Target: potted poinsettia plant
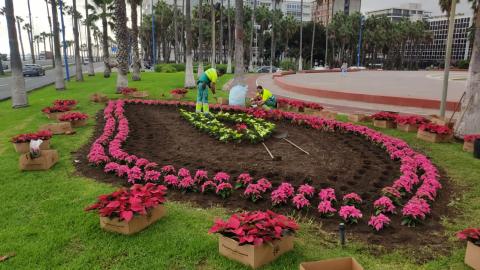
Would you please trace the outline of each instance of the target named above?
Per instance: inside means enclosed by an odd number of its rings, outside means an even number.
[[[71,111],[71,107],[62,105],[54,105],[52,106],[43,108],[42,111],[42,112],[46,114],[48,118],[54,120],[58,120],[59,117],[67,112]]]
[[[72,127],[76,128],[77,127],[85,126],[88,118],[88,115],[83,113],[77,112],[69,112],[71,113],[67,113],[59,117],[59,121],[66,122],[70,122]]]
[[[209,231],[209,233],[216,233],[220,234],[219,242],[219,250],[220,254],[229,258],[250,266],[254,268],[257,268],[274,260],[287,251],[293,249],[293,236],[299,227],[295,221],[284,216],[268,210],[266,212],[258,211],[241,213],[232,215],[228,220],[217,219]]]
[[[464,137],[464,141],[463,150],[469,152],[473,152],[474,150],[474,143],[476,139],[480,139],[480,134],[473,134],[469,135],[465,135]]]
[[[50,139],[51,139],[53,135],[51,131],[45,130],[43,130],[36,133],[21,134],[14,136],[11,140],[11,141],[14,145],[15,151],[18,153],[28,153],[30,149],[30,141],[35,140],[39,140],[39,139],[43,141],[41,145],[40,146],[40,150],[46,150],[50,149]]]
[[[480,228],[468,228],[457,233],[458,239],[467,241],[467,247],[465,257],[465,264],[466,264],[474,269],[480,269]]]
[[[120,93],[126,97],[130,97],[132,94],[133,93],[138,91],[138,89],[129,87],[124,87],[120,89]]]
[[[163,205],[167,188],[162,185],[156,185],[152,183],[148,183],[144,185],[135,184],[130,189],[122,188],[112,193],[99,196],[97,202],[84,210],[89,211],[97,211],[100,216],[100,225],[103,230],[129,235],[141,231],[165,215],[166,210]]]
[[[379,112],[372,115],[371,116],[374,122],[374,126],[376,127],[385,128],[395,128],[396,126],[396,122],[395,122],[399,114],[395,113],[382,111],[384,112]]]
[[[417,134],[417,138],[421,139],[422,140],[434,143],[447,142],[452,138],[452,131],[448,126],[444,126],[431,123],[427,123],[420,126],[418,131]]]
[[[188,91],[187,89],[183,88],[177,88],[170,91],[170,92],[173,98],[179,100],[183,98],[184,98]]]
[[[75,100],[55,100],[53,103],[54,106],[66,106],[71,108],[72,110],[76,108],[76,105],[79,103]]]
[[[410,116],[398,116],[396,119],[397,129],[400,130],[408,132],[417,132],[420,125],[424,124],[429,122],[429,120],[422,116],[412,115],[408,115]]]

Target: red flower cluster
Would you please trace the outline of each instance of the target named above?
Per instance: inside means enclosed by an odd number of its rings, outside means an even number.
[[[469,142],[473,142],[477,139],[480,139],[480,134],[472,134],[470,135],[465,135],[464,137],[464,141]]]
[[[78,104],[79,103],[75,100],[55,100],[53,103],[54,106],[67,106],[72,107]]]
[[[17,135],[11,139],[11,142],[16,143],[27,143],[33,140],[37,140],[40,139],[44,141],[48,140],[53,136],[52,132],[51,132],[47,130],[43,130],[36,133],[21,134]]]
[[[469,241],[473,243],[478,246],[480,246],[480,228],[468,228],[466,229],[461,231],[457,233],[457,238],[461,240],[464,240]]]
[[[259,245],[272,242],[279,239],[284,236],[294,234],[299,228],[295,221],[284,216],[268,210],[266,212],[258,211],[241,213],[232,215],[227,221],[217,219],[209,231],[209,233],[219,233],[227,237],[238,241],[240,245],[250,244]]]
[[[171,94],[184,95],[188,93],[188,90],[184,88],[177,88],[170,91]]]
[[[121,220],[130,221],[134,215],[147,215],[148,211],[157,206],[165,202],[166,187],[161,185],[156,185],[152,183],[148,183],[145,185],[134,185],[129,189],[120,189],[112,193],[99,196],[97,203],[90,206],[85,209],[86,211],[97,210],[101,217],[118,218]]]
[[[395,121],[398,117],[398,114],[390,112],[379,112],[372,115],[371,116],[372,119],[377,120]]]
[[[59,112],[64,112],[71,111],[71,107],[70,106],[60,105],[53,105],[55,106],[46,107],[42,109],[42,112],[47,114]]]
[[[71,112],[63,115],[59,118],[60,121],[64,121],[68,122],[75,121],[84,120],[88,118],[88,115],[83,113],[77,112]]]
[[[429,122],[429,120],[422,116],[412,115],[408,115],[410,116],[399,116],[396,118],[396,122],[397,124],[406,125],[421,125]]]
[[[447,135],[452,133],[452,131],[449,127],[441,125],[439,125],[431,123],[427,123],[420,126],[420,130],[432,133],[443,135]]]
[[[320,104],[311,102],[306,102],[298,100],[283,98],[277,98],[277,103],[280,104],[285,104],[289,105],[293,107],[300,108],[308,108],[321,111],[323,108]]]
[[[139,90],[135,88],[123,87],[123,89],[122,87],[120,91],[121,93],[121,94],[125,95],[125,96],[137,91]]]

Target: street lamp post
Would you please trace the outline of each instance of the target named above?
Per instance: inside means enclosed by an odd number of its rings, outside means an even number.
[[[445,57],[444,76],[442,95],[441,103],[440,108],[440,116],[445,117],[446,106],[446,102],[448,90],[449,79],[449,75],[451,59],[453,40],[454,31],[455,27],[455,17],[457,0],[452,0],[452,3],[450,11],[449,26],[448,30],[447,43],[446,53]]]
[[[67,48],[65,36],[65,29],[63,13],[63,1],[61,0],[59,0],[59,8],[61,19],[62,32],[63,44],[64,60],[66,72],[66,77],[67,81],[70,81],[70,76],[68,62],[67,52]]]
[[[364,22],[364,18],[363,16],[364,15],[360,16],[360,22],[359,39],[358,45],[357,58],[357,67],[360,67],[360,61],[362,42],[362,33]]]

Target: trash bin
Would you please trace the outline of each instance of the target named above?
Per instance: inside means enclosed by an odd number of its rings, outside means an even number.
[[[474,157],[478,159],[480,159],[480,139],[476,139],[474,142]]]

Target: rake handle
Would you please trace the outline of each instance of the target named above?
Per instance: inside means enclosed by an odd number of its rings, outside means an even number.
[[[265,143],[262,142],[262,144],[272,159],[273,161],[274,157],[273,154],[271,152],[265,144]]]
[[[291,141],[285,138],[282,139],[284,140],[290,144],[303,152],[308,155],[310,155],[310,153],[306,151]]]

